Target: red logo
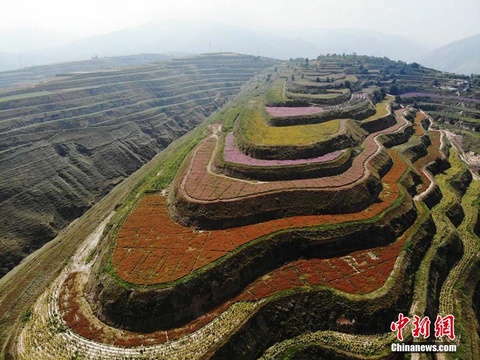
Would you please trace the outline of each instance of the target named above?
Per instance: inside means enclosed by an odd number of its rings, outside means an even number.
[[[438,314],[434,324],[435,332],[435,338],[440,338],[447,336],[451,340],[455,340],[454,319],[454,315],[447,315],[442,317]],[[430,329],[431,321],[428,316],[421,318],[414,314],[412,323],[413,326],[412,333],[413,338],[419,338],[421,334],[425,340],[430,337]],[[397,332],[397,338],[399,341],[403,341],[403,330],[411,320],[403,315],[403,314],[399,312],[397,321],[391,323],[390,329]]]
[[[451,340],[455,340],[454,325],[454,316],[452,315],[448,315],[442,318],[440,315],[437,315],[437,318],[434,325],[435,329],[435,337],[438,338],[446,336]]]
[[[426,340],[430,335],[430,326],[431,322],[429,318],[427,316],[421,319],[419,316],[415,315],[414,314],[414,318],[413,323],[414,327],[412,331],[412,336],[417,339],[421,334]]]
[[[391,323],[390,329],[393,331],[397,331],[397,338],[398,340],[403,341],[403,328],[407,325],[410,320],[408,317],[404,317],[403,313],[399,313],[398,316],[398,321],[394,322]]]

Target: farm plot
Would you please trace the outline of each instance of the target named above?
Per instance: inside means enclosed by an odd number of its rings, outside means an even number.
[[[194,153],[188,169],[183,175],[182,185],[178,190],[192,201],[213,202],[229,200],[235,200],[241,198],[256,196],[263,194],[278,192],[284,192],[288,190],[311,189],[315,190],[324,189],[330,189],[337,192],[341,186],[348,186],[360,180],[368,173],[367,164],[378,151],[380,146],[374,140],[377,135],[386,134],[397,131],[406,124],[399,120],[395,125],[385,130],[370,134],[363,143],[364,149],[355,159],[351,167],[345,173],[331,177],[306,180],[281,181],[266,183],[254,183],[232,178],[226,178],[215,174],[209,171],[209,164],[218,141],[213,135],[201,143]]]
[[[266,110],[270,115],[278,117],[289,116],[299,116],[316,114],[321,113],[325,111],[322,107],[315,106],[303,107],[280,107],[266,106]]]
[[[314,103],[322,105],[332,105],[339,104],[347,100],[351,96],[350,89],[336,89],[334,90],[327,90],[327,94],[307,94],[289,91],[285,91],[285,96],[290,99],[294,101],[299,101],[309,103]]]
[[[424,167],[428,164],[444,156],[440,149],[441,147],[441,135],[440,131],[429,131],[428,133],[431,143],[426,149],[427,155],[419,159],[413,163],[413,166],[422,179],[422,183],[417,190],[418,190],[418,193],[421,193],[427,189],[430,185],[431,181],[425,173]]]
[[[405,241],[410,234],[410,229],[394,243],[387,246],[370,249],[366,251],[357,251],[345,256],[326,259],[317,259],[299,260],[285,265],[271,272],[256,280],[238,295],[209,312],[181,327],[145,334],[139,334],[123,330],[112,328],[98,321],[84,304],[79,289],[77,274],[73,273],[68,277],[59,294],[60,302],[60,312],[69,328],[77,334],[85,338],[106,344],[118,346],[135,346],[166,343],[168,341],[179,339],[200,329],[210,323],[230,308],[236,303],[246,301],[258,301],[282,291],[321,285],[329,287],[352,294],[363,294],[371,292],[383,286],[393,270],[394,264]]]
[[[284,166],[326,162],[338,158],[346,150],[339,150],[313,158],[288,160],[290,159],[280,160],[276,160],[258,159],[245,154],[235,147],[234,142],[235,142],[233,133],[228,133],[225,139],[224,156],[224,160],[232,163],[253,166],[267,167],[268,166]]]
[[[342,129],[340,120],[332,120],[319,124],[303,125],[299,125],[284,127],[277,127],[269,126],[266,121],[268,116],[257,101],[247,105],[240,115],[240,130],[247,140],[255,144],[275,146],[282,145],[302,145],[318,142],[328,137],[337,135]]]
[[[410,229],[394,243],[387,246],[369,249],[368,251],[357,251],[345,256],[326,259],[306,259],[295,261],[273,271],[252,283],[241,296],[241,300],[258,300],[272,295],[280,291],[306,286],[306,287],[322,285],[334,288],[352,294],[364,294],[369,293],[383,286],[393,270],[394,265],[403,245],[410,234]]]
[[[367,122],[375,120],[386,116],[390,113],[389,109],[390,105],[394,98],[391,96],[387,96],[385,99],[375,105],[375,110],[376,110],[375,114],[361,121],[363,122]]]
[[[414,120],[413,127],[415,131],[415,135],[419,137],[425,134],[425,131],[422,125],[422,120],[426,118],[425,114],[424,114],[421,112],[417,112],[416,116]]]
[[[352,221],[361,220],[375,216],[390,206],[399,197],[398,181],[406,170],[406,166],[395,151],[391,149],[390,154],[393,161],[392,169],[383,177],[384,188],[380,194],[377,201],[364,210],[348,214],[299,216],[273,220],[224,230],[196,231],[180,225],[171,218],[166,207],[165,198],[157,195],[145,196],[125,221],[118,233],[112,258],[112,262],[115,270],[122,279],[133,284],[155,284],[174,281],[220,258],[237,247],[254,239],[282,229],[297,228],[327,224],[337,224],[344,221]]]

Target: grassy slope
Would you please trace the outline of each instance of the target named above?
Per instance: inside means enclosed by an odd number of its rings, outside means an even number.
[[[257,103],[249,103],[245,109],[241,113],[240,118],[242,133],[247,140],[256,144],[267,145],[300,145],[307,144],[324,139],[336,133],[340,127],[340,120],[332,120],[321,124],[305,125],[282,127],[275,127],[267,125],[266,120],[267,115],[257,99]]]

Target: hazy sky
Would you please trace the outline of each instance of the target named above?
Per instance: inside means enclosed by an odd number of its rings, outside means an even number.
[[[214,20],[235,25],[254,27],[274,32],[278,28],[301,26],[318,28],[341,27],[370,29],[389,34],[398,34],[408,36],[433,45],[439,45],[475,34],[480,32],[480,0],[292,0],[128,0],[87,0],[77,1],[55,0],[7,0],[2,3],[0,14],[0,31],[17,26],[32,26],[50,30],[73,33],[84,36],[100,33],[104,33],[153,21],[171,19],[199,19]]]

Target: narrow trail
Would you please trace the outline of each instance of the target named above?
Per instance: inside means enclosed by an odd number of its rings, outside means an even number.
[[[437,185],[437,183],[434,177],[431,173],[427,168],[431,163],[428,163],[423,166],[421,170],[424,175],[429,179],[430,183],[428,187],[424,191],[419,194],[415,195],[413,199],[416,201],[423,201],[433,190]],[[442,131],[434,130],[429,130],[432,131],[436,131],[440,132],[440,145],[439,152],[440,154],[444,143],[444,134]]]
[[[72,258],[70,262],[42,295],[38,298],[33,307],[31,317],[20,333],[17,343],[17,358],[26,360],[35,359],[70,359],[79,355],[84,359],[116,359],[125,357],[131,359],[163,358],[176,359],[198,359],[203,357],[225,333],[234,331],[246,321],[254,309],[261,305],[265,301],[258,301],[245,304],[234,304],[210,323],[198,330],[179,339],[161,344],[129,347],[116,346],[85,339],[69,329],[62,317],[59,307],[60,294],[63,283],[71,273],[75,272],[80,275],[79,286],[85,286],[95,259],[87,260],[91,250],[95,249],[109,220],[113,213],[103,220],[85,240]]]
[[[472,165],[469,160],[460,144],[459,145],[457,141],[455,138],[457,135],[447,130],[440,130],[444,136],[446,136],[459,155],[461,160],[466,164],[468,168],[471,173],[474,180],[480,180],[480,175],[475,172],[472,168]]]

